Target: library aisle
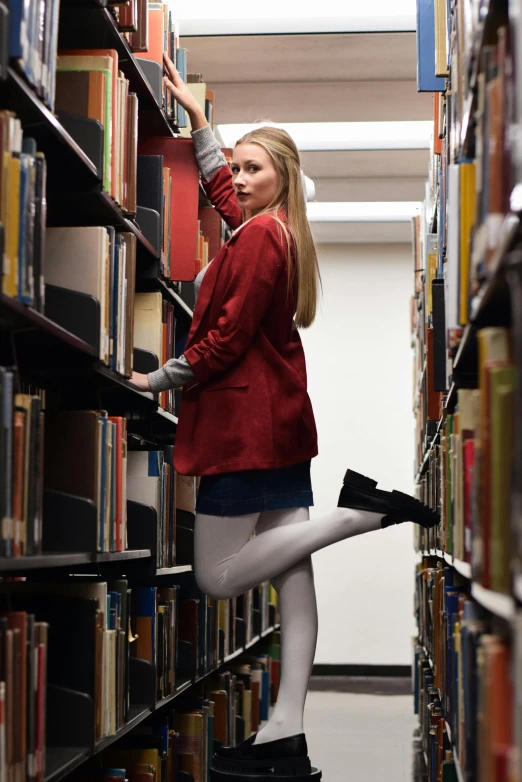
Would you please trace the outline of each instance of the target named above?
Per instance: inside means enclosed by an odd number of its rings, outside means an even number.
[[[0,782],[319,782],[411,782],[522,782],[522,0],[322,0],[320,4],[267,0],[258,8],[237,0],[0,0]],[[315,518],[338,529],[352,512],[335,508],[346,469],[376,479],[379,489],[415,494],[438,524],[428,530],[402,522],[350,537],[290,563],[299,547],[274,545],[274,532],[304,544],[325,534]],[[228,517],[227,487],[250,466],[264,485],[258,532]],[[315,649],[305,720],[312,770],[301,739],[286,742],[280,758],[269,740],[250,743],[279,705],[265,738],[300,717]],[[299,280],[294,293],[282,271],[287,262],[267,206],[280,205],[295,235]],[[261,124],[277,124],[292,137],[300,157],[282,132],[257,128],[256,161],[236,142]],[[195,520],[203,499],[225,516],[202,536]],[[322,294],[313,319],[317,267],[322,275]],[[272,553],[256,561],[248,556],[265,542]],[[260,140],[284,140],[270,157]],[[296,665],[281,667],[287,649],[296,649]],[[239,175],[255,190],[240,194]],[[315,590],[320,630],[315,643]]]
[[[305,725],[307,732],[310,754],[322,768],[324,779],[330,782],[345,782],[352,779],[362,782],[372,782],[386,779],[395,782],[427,782],[426,770],[419,743],[413,736],[418,724],[411,708],[411,686],[408,679],[399,679],[393,682],[393,687],[383,686],[383,680],[367,679],[357,679],[357,687],[336,686],[336,691],[319,691],[315,688],[308,694]]]

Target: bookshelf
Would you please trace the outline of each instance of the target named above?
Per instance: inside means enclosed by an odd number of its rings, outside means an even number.
[[[0,74],[0,383],[0,777],[21,782],[56,782],[77,774],[100,781],[105,769],[123,768],[130,782],[137,781],[136,747],[147,769],[147,782],[209,781],[212,739],[238,744],[266,718],[279,686],[280,647],[277,593],[267,582],[232,600],[216,601],[198,591],[193,569],[196,478],[176,474],[173,464],[180,393],[141,393],[129,382],[132,370],[146,373],[181,354],[192,323],[195,270],[206,262],[209,246],[224,241],[227,227],[214,221],[210,234],[192,140],[182,136],[187,117],[161,90],[161,65],[152,43],[164,39],[186,72],[186,51],[179,47],[179,34],[168,3],[44,0],[43,38],[36,37],[36,4],[11,4],[11,13],[29,14],[23,21],[12,15],[9,65]],[[141,297],[150,295],[157,317],[154,323],[140,322],[142,332],[155,338],[150,345],[138,337]],[[138,178],[144,157],[152,158],[161,180],[147,190]],[[149,25],[151,50],[140,52],[133,37]],[[63,74],[73,73],[76,87],[73,95]],[[204,108],[211,118],[213,97],[210,92]],[[17,29],[27,36],[18,52]],[[132,29],[119,30],[123,14]]]
[[[522,778],[520,731],[522,581],[521,512],[522,463],[519,454],[522,439],[521,286],[522,212],[520,154],[518,136],[522,114],[517,95],[521,74],[520,22],[514,4],[493,0],[472,4],[435,2],[418,4],[419,14],[434,15],[436,32],[431,51],[423,50],[424,66],[443,83],[433,95],[434,123],[428,178],[421,213],[413,219],[414,293],[411,304],[411,329],[414,354],[413,408],[416,419],[416,454],[414,467],[417,495],[441,513],[441,523],[433,532],[415,531],[415,547],[417,551],[415,609],[418,631],[415,641],[414,700],[430,782],[444,777],[466,781],[519,782]]]

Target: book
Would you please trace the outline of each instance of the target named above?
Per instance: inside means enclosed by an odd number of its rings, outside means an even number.
[[[45,278],[47,283],[93,296],[100,304],[99,340],[99,356],[108,365],[110,357],[110,242],[107,230],[102,227],[64,227],[64,228],[48,228],[46,239]]]
[[[61,106],[69,111],[100,121],[104,129],[104,188],[124,210],[132,214],[136,211],[134,201],[137,134],[137,96],[129,91],[129,83],[120,69],[117,50],[111,49],[79,49],[77,50],[61,50],[58,59],[58,80]],[[71,91],[81,78],[82,71],[89,74],[89,101],[80,102],[75,95],[71,96]],[[103,103],[103,122],[99,119]],[[103,79],[93,74],[102,73]],[[96,105],[97,116],[94,116],[94,105]]]
[[[194,249],[198,234],[199,172],[194,154],[192,139],[179,139],[175,145],[167,138],[140,138],[138,144],[138,155],[162,155],[164,166],[169,169],[173,181],[170,203],[170,222],[171,226],[170,245],[170,257],[167,261],[171,280],[193,282],[195,277],[196,258]]]
[[[34,615],[22,610],[10,610],[0,614],[0,663],[2,679],[0,690],[0,773],[4,779],[13,778],[40,780],[45,772],[45,746],[43,742],[45,734],[45,713],[47,682],[47,623],[36,621]]]
[[[78,227],[48,228],[46,237],[45,278],[47,283],[91,296],[99,303],[99,323],[92,324],[99,330],[99,344],[100,358],[120,374],[130,376],[132,369],[133,314],[136,255],[136,238],[130,233],[117,234],[112,227],[90,226]]]
[[[12,112],[0,111],[0,150],[2,157],[0,168],[0,218],[4,227],[3,262],[0,291],[42,312],[44,303],[42,273],[46,215],[46,162],[44,156],[37,149],[36,142],[29,136],[23,136],[20,122]]]
[[[124,493],[123,459],[126,452],[126,435],[124,419],[113,418],[109,421],[104,411],[64,411],[46,414],[45,441],[45,452],[53,455],[53,459],[44,459],[44,488],[79,496],[91,501],[96,509],[96,528],[97,550],[103,552],[122,550],[125,543],[125,514],[122,506]],[[119,496],[121,505],[116,502]]]
[[[415,709],[419,716],[421,740],[429,768],[429,779],[511,779],[519,775],[519,739],[511,719],[520,683],[507,683],[519,638],[498,633],[493,600],[517,593],[517,556],[512,542],[517,539],[517,444],[516,347],[519,336],[517,251],[509,258],[511,244],[506,232],[513,183],[513,147],[506,143],[513,120],[509,95],[514,87],[513,54],[505,18],[498,6],[491,6],[486,38],[480,10],[469,3],[451,4],[437,1],[418,4],[418,85],[438,76],[445,77],[432,82],[434,115],[427,184],[421,214],[413,220],[414,273],[410,317],[414,364],[414,408],[417,428],[415,468],[418,497],[441,513],[441,524],[431,531],[415,530],[415,544],[422,557],[416,568]],[[435,328],[436,381],[429,376],[430,329]],[[429,416],[430,392],[444,392],[443,405]],[[504,268],[512,263],[508,284],[497,288]],[[430,23],[434,22],[435,49],[430,41]]]
[[[64,71],[100,71],[104,76],[105,91],[104,130],[104,187],[116,200],[118,193],[118,150],[117,146],[119,139],[118,92],[118,53],[114,50],[84,50],[80,51],[61,51],[57,60],[57,72]]]
[[[54,84],[58,28],[59,4],[58,0],[50,0],[51,2],[28,4],[16,2],[9,4],[9,21],[8,52],[34,89],[52,111],[54,107]]]
[[[432,92],[444,89],[444,79],[436,76],[436,57],[435,46],[436,34],[434,0],[417,0],[417,90]]]

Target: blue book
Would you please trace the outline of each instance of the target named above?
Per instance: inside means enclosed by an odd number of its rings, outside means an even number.
[[[109,610],[109,614],[111,618],[111,625],[108,629],[116,629],[121,626],[121,594],[118,592],[108,592]]]
[[[9,5],[9,57],[22,59],[27,49],[27,37],[25,33],[27,26],[27,11],[28,5],[22,0],[10,0]]]
[[[169,728],[168,724],[157,725],[153,727],[153,734],[161,738],[162,744],[162,751],[167,757],[169,749]]]
[[[159,477],[162,473],[162,451],[149,451],[148,464],[148,477]]]
[[[457,618],[458,608],[458,602],[461,592],[459,589],[452,586],[445,586],[444,603],[444,608],[447,619],[447,649],[446,684],[445,688],[446,694],[446,700],[444,704],[444,715],[453,715],[454,689],[456,670],[454,666],[453,651],[454,647],[453,634],[454,625]]]
[[[101,459],[100,501],[99,516],[100,521],[99,534],[98,549],[100,552],[104,552],[105,514],[106,473],[106,469],[107,455],[106,451],[107,437],[107,419],[103,416],[99,416],[102,423],[102,436]]]
[[[435,29],[434,0],[417,0],[417,33],[416,37],[417,47],[417,90],[421,92],[430,92],[443,91],[445,87],[445,78],[435,76]]]
[[[260,716],[262,721],[265,721],[269,719],[270,682],[270,675],[268,671],[263,670],[262,675],[261,691],[261,695]]]
[[[186,82],[186,72],[187,68],[185,50],[181,47],[177,49],[176,56],[176,61],[177,69],[182,79]],[[187,126],[187,114],[185,109],[178,102],[178,124],[179,128]],[[185,73],[185,76],[181,75]]]

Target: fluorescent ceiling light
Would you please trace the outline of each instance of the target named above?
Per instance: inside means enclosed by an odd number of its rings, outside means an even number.
[[[389,122],[347,122],[303,123],[271,123],[265,122],[257,124],[219,124],[218,129],[226,147],[234,147],[238,139],[257,126],[270,125],[284,129],[291,135],[299,150],[304,151],[378,150],[392,150],[429,149],[433,126],[433,121],[393,121]]]
[[[250,5],[241,0],[230,0],[219,8],[219,18],[215,18],[216,7],[215,0],[199,0],[197,4],[190,0],[176,0],[175,14],[180,23],[180,34],[184,36],[205,35],[259,34],[292,33],[414,31],[416,20],[415,0],[369,0],[344,0],[341,14],[339,0],[322,0],[319,15],[317,5],[296,0],[265,0],[262,4]]]
[[[307,214],[309,222],[409,222],[414,215],[420,212],[421,202],[309,202],[307,206]]]

